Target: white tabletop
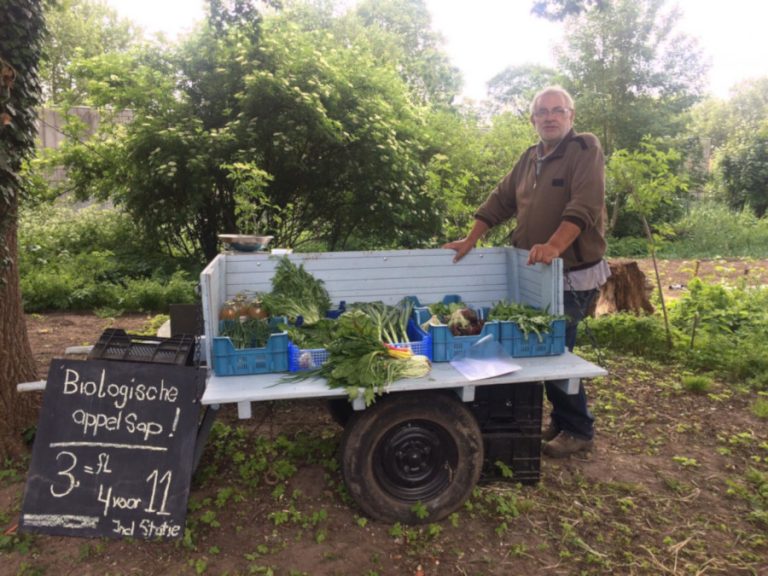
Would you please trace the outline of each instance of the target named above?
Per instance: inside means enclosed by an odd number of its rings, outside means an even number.
[[[433,363],[431,373],[423,378],[398,380],[388,387],[387,392],[411,391],[444,388],[472,388],[485,385],[588,378],[607,375],[606,370],[573,354],[568,352],[557,356],[513,359],[522,369],[511,373],[489,379],[470,381],[452,367],[450,363]],[[289,382],[290,373],[277,373],[241,376],[217,376],[211,372],[202,400],[202,404],[218,404],[289,399],[346,397],[347,393],[344,388],[330,389],[324,379],[316,378]]]

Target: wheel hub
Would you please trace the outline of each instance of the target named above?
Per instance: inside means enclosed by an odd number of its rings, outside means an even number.
[[[409,421],[390,430],[377,445],[374,456],[374,472],[377,480],[386,491],[396,498],[408,501],[424,501],[437,495],[449,484],[458,459],[455,443],[450,435],[445,429],[433,422],[423,421]]]

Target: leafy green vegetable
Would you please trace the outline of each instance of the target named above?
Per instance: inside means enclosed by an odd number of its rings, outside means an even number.
[[[296,266],[286,256],[280,259],[272,279],[272,291],[262,297],[263,306],[267,309],[272,316],[286,316],[293,320],[301,316],[305,324],[314,324],[325,317],[326,313],[331,307],[331,301],[323,281],[316,278],[310,273],[305,270],[303,264]]]
[[[234,347],[238,349],[253,348],[262,348],[266,346],[270,335],[274,332],[267,319],[249,318],[242,321],[238,320],[226,320],[222,322],[222,326],[220,330],[220,336],[225,337],[229,337],[232,341]]]
[[[334,331],[334,338],[327,346],[328,360],[318,368],[297,373],[287,378],[291,380],[299,380],[317,376],[325,378],[330,388],[345,387],[351,398],[355,398],[362,387],[366,405],[372,404],[376,395],[382,393],[386,387],[397,379],[421,377],[429,373],[430,367],[428,359],[423,356],[412,356],[406,359],[392,357],[382,341],[380,327],[374,319],[360,309],[347,311],[338,318]]]
[[[428,306],[430,313],[438,318],[441,323],[446,324],[451,315],[458,311],[467,308],[466,304],[462,302],[457,302],[447,303],[439,302],[431,304]]]
[[[300,348],[305,349],[313,349],[326,348],[329,343],[333,340],[336,322],[335,319],[323,318],[311,325],[304,324],[300,327],[292,326],[284,326],[288,333],[291,342]]]
[[[566,318],[563,316],[557,316],[549,314],[546,310],[543,311],[527,305],[519,303],[501,301],[493,305],[488,316],[488,320],[509,321],[516,323],[523,334],[526,337],[531,333],[535,334],[541,343],[543,340],[543,335],[550,332],[553,321]]]
[[[407,343],[409,340],[407,333],[408,322],[413,310],[413,306],[411,302],[404,300],[397,306],[389,306],[381,302],[359,303],[352,304],[348,309],[361,311],[371,318],[377,329],[379,340],[386,343]]]

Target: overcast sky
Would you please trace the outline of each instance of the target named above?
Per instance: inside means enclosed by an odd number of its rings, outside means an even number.
[[[444,36],[447,51],[453,62],[462,72],[465,82],[464,96],[479,99],[485,96],[485,83],[507,66],[534,63],[553,65],[552,48],[561,38],[563,24],[547,22],[530,14],[531,0],[425,0],[433,16],[433,27]],[[699,39],[706,56],[711,63],[709,90],[716,96],[726,97],[731,87],[739,81],[768,75],[768,59],[763,45],[768,19],[768,3],[760,0],[736,0],[709,2],[702,0],[676,0],[683,13],[679,29]],[[121,14],[135,21],[148,32],[163,31],[172,37],[189,29],[203,14],[203,3],[199,0],[108,0]],[[669,8],[675,4],[674,0],[667,0]]]

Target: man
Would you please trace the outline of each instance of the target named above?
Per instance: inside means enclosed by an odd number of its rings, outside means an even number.
[[[540,91],[532,101],[530,119],[540,138],[540,142],[525,151],[512,170],[502,180],[476,212],[474,226],[467,237],[444,245],[456,251],[454,263],[463,258],[489,229],[512,217],[517,217],[517,225],[511,236],[512,245],[529,251],[528,264],[542,263],[550,264],[555,257],[564,260],[564,307],[567,318],[566,345],[570,351],[575,346],[577,326],[611,272],[603,258],[605,247],[604,233],[605,211],[604,156],[598,139],[590,133],[576,134],[573,129],[575,111],[572,97],[561,87],[553,86]],[[588,409],[586,394],[582,383],[576,395],[567,395],[561,382],[546,382],[546,391],[553,408],[549,425],[542,433],[544,455],[557,458],[590,451],[593,447],[594,419]]]

